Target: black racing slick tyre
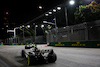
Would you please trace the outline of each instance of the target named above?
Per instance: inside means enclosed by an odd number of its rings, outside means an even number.
[[[22,50],[21,55],[23,57],[25,57],[25,52],[26,51]]]
[[[50,63],[54,63],[57,59],[57,57],[55,53],[51,54],[49,54],[48,57],[48,62]]]
[[[27,64],[28,66],[36,64],[36,60],[34,55],[30,54],[29,56],[28,54],[27,60]]]

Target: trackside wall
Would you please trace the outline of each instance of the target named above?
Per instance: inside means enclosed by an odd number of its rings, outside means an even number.
[[[79,41],[77,42],[52,42],[51,41],[50,46],[59,46],[57,47],[61,46],[64,47],[62,46],[67,47],[99,47],[100,49],[100,41]]]

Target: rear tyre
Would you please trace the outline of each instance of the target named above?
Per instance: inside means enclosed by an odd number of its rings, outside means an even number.
[[[57,59],[57,58],[56,54],[52,51],[52,53],[49,53],[48,56],[48,62],[50,63],[54,63]]]
[[[30,54],[29,56],[28,54],[27,60],[27,64],[28,66],[36,64],[36,60],[34,55]]]

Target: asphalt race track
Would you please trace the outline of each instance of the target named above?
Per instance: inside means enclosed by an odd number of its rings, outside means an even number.
[[[86,48],[70,47],[50,47],[49,45],[49,48],[53,48],[56,54],[57,54],[57,58],[58,58],[56,62],[55,63],[41,64],[34,65],[30,66],[27,66],[27,61],[23,58],[21,56],[21,50],[25,48],[24,47],[23,45],[17,46],[17,45],[15,46],[0,46],[0,61],[1,59],[0,63],[0,67],[9,67],[9,66],[12,67],[100,67],[100,48]],[[2,62],[3,60],[4,64]],[[45,46],[44,48],[46,48]],[[8,66],[6,66],[7,64]]]

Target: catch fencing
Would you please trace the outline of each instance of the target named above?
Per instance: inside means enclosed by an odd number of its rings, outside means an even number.
[[[5,41],[6,44],[15,43],[29,43],[36,42],[41,43],[48,42],[46,43],[55,42],[69,42],[84,41],[100,41],[100,20],[96,20],[98,21],[89,22],[85,22],[80,24],[69,26],[64,27],[55,29],[55,28],[51,30],[48,30],[46,37],[45,35],[43,36],[36,36],[36,40],[33,36],[29,36],[22,38],[24,37],[12,38],[7,38]]]
[[[47,36],[47,42],[68,42],[83,41],[99,41],[100,39],[100,20],[96,20],[98,21],[88,22],[86,22],[79,24],[71,26],[68,26],[61,28],[49,30]]]

